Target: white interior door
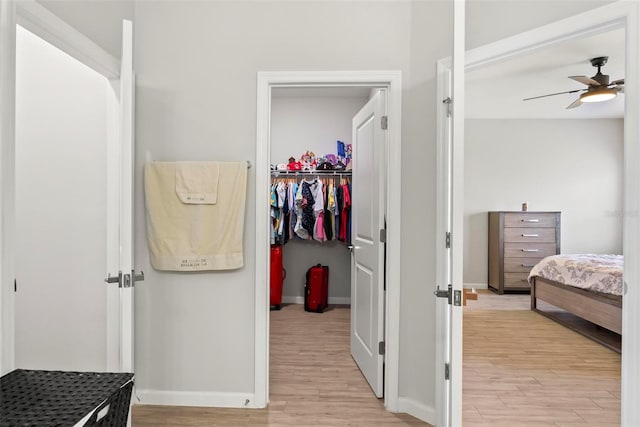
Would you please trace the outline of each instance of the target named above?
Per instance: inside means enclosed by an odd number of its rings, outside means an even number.
[[[463,268],[463,231],[464,127],[464,83],[465,61],[464,32],[465,19],[464,0],[454,2],[454,46],[453,57],[438,62],[438,113],[437,186],[438,190],[437,199],[436,277],[438,289],[434,292],[437,296],[436,309],[436,426],[455,426],[462,425],[462,395],[463,317],[462,304],[463,280],[462,274]]]
[[[381,166],[385,148],[385,132],[382,125],[382,119],[385,113],[384,91],[379,91],[353,119],[353,142],[352,214],[351,321],[351,354],[377,397],[383,397],[383,353],[379,347],[384,340],[384,247],[381,243],[381,232],[384,228],[384,171]]]
[[[109,146],[107,155],[109,167],[108,190],[109,200],[113,201],[108,207],[109,212],[107,227],[108,244],[107,263],[107,308],[107,331],[108,341],[114,345],[109,346],[107,362],[109,371],[134,372],[134,282],[143,280],[143,275],[134,273],[133,246],[133,194],[134,172],[134,107],[135,77],[133,67],[133,30],[131,21],[123,20],[122,49],[120,79],[110,80],[111,88],[109,101],[111,116]]]
[[[451,101],[453,96],[451,89],[451,61],[448,59],[438,62],[438,91],[437,96],[438,104],[437,131],[438,135],[437,156],[437,207],[436,262],[436,288],[443,291],[448,290],[448,286],[451,282],[451,251],[450,247],[451,227],[451,163],[452,133]],[[439,426],[450,426],[450,390],[446,366],[450,364],[450,344],[451,332],[450,328],[451,306],[448,302],[448,298],[436,298],[436,408],[437,416],[435,424]]]
[[[450,374],[449,379],[450,425],[455,426],[462,425],[462,371],[463,349],[463,312],[461,302],[463,287],[463,233],[464,191],[464,129],[465,117],[464,108],[465,94],[464,90],[465,74],[465,0],[454,1],[454,39],[452,85],[453,100],[452,105],[451,127],[452,131],[451,164],[451,249],[450,253],[451,281],[453,296],[453,303],[450,307],[449,318],[449,335]]]
[[[17,81],[16,190],[16,271],[17,284],[15,317],[16,339],[16,368],[103,371],[133,371],[133,284],[132,267],[133,101],[132,30],[130,22],[125,22],[123,30],[123,53],[121,79],[110,81],[26,30],[20,29],[18,66],[20,77]],[[116,278],[115,283],[103,283],[109,272]]]
[[[119,237],[120,241],[119,262],[120,270],[124,276],[120,288],[120,370],[124,372],[134,372],[134,283],[144,280],[144,276],[135,272],[134,267],[133,240],[133,213],[134,153],[135,115],[134,107],[135,97],[135,76],[133,66],[133,27],[131,21],[123,20],[122,51],[120,85],[121,130],[120,183],[120,206]]]

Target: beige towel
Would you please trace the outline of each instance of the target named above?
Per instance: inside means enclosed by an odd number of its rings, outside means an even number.
[[[177,162],[175,168],[175,187],[177,195],[183,203],[190,204],[215,204],[217,199],[217,192],[219,176],[219,162]]]
[[[153,162],[146,165],[144,178],[147,221],[147,234],[152,266],[157,270],[190,271],[235,269],[243,267],[243,250],[242,246],[245,210],[247,171],[247,162],[214,162],[218,170],[218,179],[215,204],[193,204],[183,203],[177,193],[177,177],[189,176],[214,176],[214,172],[208,171],[203,174],[193,171],[185,172],[189,165],[172,162]],[[202,169],[203,164],[199,164],[196,169]],[[182,168],[182,173],[177,173],[178,168]]]

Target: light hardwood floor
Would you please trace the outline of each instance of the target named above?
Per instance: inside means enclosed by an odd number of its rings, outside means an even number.
[[[497,295],[481,290],[477,301],[469,301],[464,313],[463,426],[617,426],[620,410],[620,355],[597,344],[530,310],[528,295]],[[133,409],[133,426],[150,426],[381,426],[428,425],[410,416],[385,412],[382,402],[375,398],[349,355],[349,308],[333,307],[323,314],[305,313],[300,305],[287,305],[280,311],[271,311],[271,402],[268,408],[255,410],[146,406],[135,405]]]
[[[426,426],[428,425],[406,414],[391,414],[384,409],[383,401],[376,398],[350,355],[350,307],[332,306],[322,314],[304,312],[302,305],[284,305],[281,311],[271,311],[270,364],[270,403],[268,408],[251,410],[240,409],[186,408],[135,405],[133,409],[133,426],[140,426],[315,426]]]
[[[572,426],[618,426],[620,417],[620,355],[564,327],[541,315],[529,310],[530,295],[496,295],[488,291],[480,291],[478,301],[470,301],[464,313],[463,426],[509,425]]]

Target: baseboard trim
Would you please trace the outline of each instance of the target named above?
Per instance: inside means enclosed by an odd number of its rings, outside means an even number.
[[[415,417],[431,425],[435,425],[436,419],[435,408],[419,403],[412,399],[405,397],[398,397],[398,412],[406,413]]]
[[[464,283],[463,286],[464,289],[488,289],[488,284],[486,283]]]
[[[351,305],[351,297],[328,297],[328,304],[339,305]],[[286,304],[304,304],[304,297],[300,296],[282,296],[282,302]]]
[[[254,401],[254,395],[250,393],[218,392],[172,391],[141,389],[136,389],[135,394],[138,400],[137,404],[150,405],[192,406],[211,407],[238,408],[256,408],[253,403]]]

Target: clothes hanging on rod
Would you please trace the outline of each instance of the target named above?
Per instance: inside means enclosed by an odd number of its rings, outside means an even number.
[[[351,243],[350,229],[351,225],[351,190],[350,173],[334,173],[326,174],[300,173],[290,174],[278,172],[273,172],[271,183],[271,244],[284,244],[293,239],[323,241],[340,240],[347,244]]]

